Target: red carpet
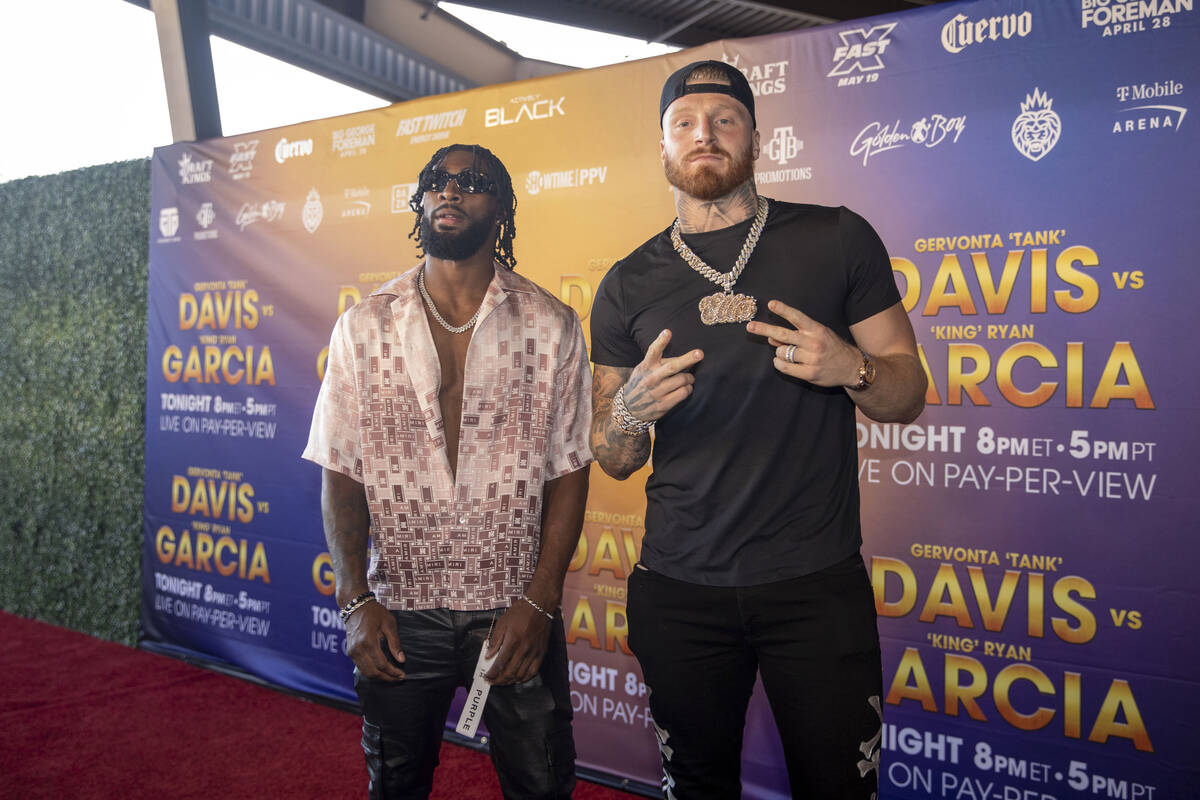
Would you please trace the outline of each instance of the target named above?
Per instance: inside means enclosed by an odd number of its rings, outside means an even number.
[[[289,798],[365,798],[366,776],[358,744],[359,717],[172,659],[0,612],[0,799],[22,800],[73,798],[89,800]],[[499,800],[502,794],[486,754],[444,743],[432,797],[436,800]],[[578,800],[631,800],[637,796],[580,781],[575,796]]]

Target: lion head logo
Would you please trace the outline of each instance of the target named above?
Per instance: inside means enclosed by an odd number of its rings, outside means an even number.
[[[1013,123],[1011,134],[1014,146],[1023,155],[1033,161],[1038,161],[1054,148],[1060,138],[1062,125],[1059,115],[1052,110],[1052,99],[1035,87],[1034,91],[1020,105],[1021,112]]]

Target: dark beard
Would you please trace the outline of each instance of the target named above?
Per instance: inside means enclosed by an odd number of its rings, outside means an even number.
[[[459,233],[445,233],[434,230],[431,219],[423,216],[420,223],[419,243],[426,254],[435,258],[454,261],[464,260],[476,254],[489,238],[494,223],[494,219],[484,219],[474,220]]]
[[[666,178],[670,184],[685,194],[703,201],[711,201],[723,197],[753,177],[752,149],[748,147],[738,156],[733,158],[724,172],[706,165],[690,171],[678,161],[669,159],[665,165]],[[710,152],[725,153],[714,147]],[[697,152],[691,151],[686,157],[694,156]]]

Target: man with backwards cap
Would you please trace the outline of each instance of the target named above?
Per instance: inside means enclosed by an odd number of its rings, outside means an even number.
[[[759,672],[781,735],[793,797],[870,798],[877,789],[882,679],[873,596],[861,555],[854,409],[877,421],[912,422],[923,409],[926,380],[885,249],[868,222],[847,209],[773,201],[757,194],[752,171],[760,146],[750,86],[738,69],[714,60],[689,64],[667,79],[660,102],[661,158],[674,193],[678,219],[613,267],[601,283],[592,311],[593,409],[591,449],[606,473],[623,480],[646,462],[654,442],[641,560],[630,576],[628,594],[629,643],[643,669],[662,757],[665,797],[683,799],[740,797],[740,760],[745,710]]]

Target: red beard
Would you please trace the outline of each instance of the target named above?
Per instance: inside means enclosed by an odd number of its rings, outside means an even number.
[[[678,160],[669,158],[665,165],[666,178],[670,184],[684,193],[699,200],[710,201],[723,197],[745,182],[753,177],[752,149],[748,147],[738,156],[727,162],[723,169],[718,165],[706,164],[689,164],[686,160],[702,153],[710,153],[730,157],[727,152],[715,146],[693,150]]]

